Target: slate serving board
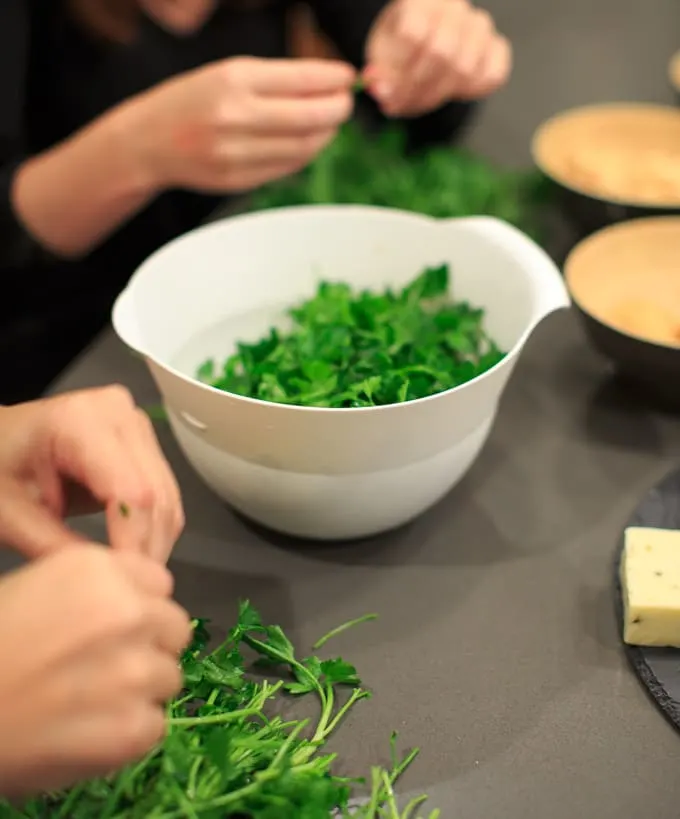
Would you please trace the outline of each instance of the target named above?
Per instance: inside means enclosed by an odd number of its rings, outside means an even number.
[[[645,687],[669,720],[680,730],[680,649],[664,649],[629,646],[624,644],[628,659]],[[627,526],[634,526],[673,529],[680,529],[680,469],[669,475],[647,493],[629,520]],[[615,583],[617,615],[621,624],[623,607],[619,577],[619,568],[624,542],[622,533],[617,549],[615,565]]]

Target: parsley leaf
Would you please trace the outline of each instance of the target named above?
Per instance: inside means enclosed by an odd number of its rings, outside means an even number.
[[[285,335],[272,328],[266,338],[253,344],[240,343],[236,353],[226,360],[212,385],[224,391],[272,402],[305,406],[344,408],[378,406],[409,401],[438,393],[466,383],[497,364],[505,356],[486,333],[483,326],[484,311],[463,302],[450,302],[449,297],[449,269],[446,264],[426,269],[399,292],[354,292],[345,284],[321,282],[314,297],[290,310],[294,328]],[[215,362],[207,361],[201,367],[197,376],[201,381],[207,372],[216,372]]]

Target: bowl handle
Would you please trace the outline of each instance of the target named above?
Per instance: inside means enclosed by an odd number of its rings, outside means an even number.
[[[559,269],[545,251],[526,235],[507,222],[488,216],[476,216],[446,220],[482,235],[503,248],[509,256],[514,257],[528,274],[533,282],[535,295],[532,328],[550,313],[571,306],[570,298]]]

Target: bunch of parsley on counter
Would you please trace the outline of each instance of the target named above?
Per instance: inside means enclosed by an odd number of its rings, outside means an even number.
[[[238,620],[223,644],[209,652],[206,621],[194,621],[194,640],[181,659],[186,684],[183,694],[168,706],[168,733],[164,742],[138,763],[127,767],[121,773],[32,800],[19,809],[0,802],[0,817],[12,819],[278,819],[417,819],[416,813],[427,797],[418,797],[400,809],[393,790],[396,781],[417,756],[417,749],[400,758],[396,750],[396,734],[392,738],[390,767],[373,767],[369,781],[338,776],[334,771],[337,755],[324,747],[353,705],[371,696],[362,686],[355,668],[342,659],[299,658],[280,626],[264,626],[257,611],[247,602],[240,603]],[[296,698],[315,697],[319,706],[317,718],[298,720],[277,714],[276,703],[286,694]],[[242,648],[255,652],[266,672],[278,675],[278,679],[248,676]],[[351,626],[375,618],[371,614],[334,629],[313,646],[317,651],[329,638]],[[357,804],[353,791],[365,784],[369,794]],[[433,811],[428,819],[436,819],[440,813]]]
[[[250,206],[256,210],[294,205],[335,203],[373,205],[413,211],[439,218],[488,215],[507,221],[538,240],[542,238],[542,213],[550,189],[541,174],[535,171],[517,170],[501,168],[465,149],[449,147],[437,147],[414,154],[407,153],[405,134],[397,128],[389,128],[376,135],[367,133],[351,122],[315,161],[300,174],[265,187],[253,195]]]
[[[321,283],[315,297],[290,310],[294,328],[285,334],[272,327],[268,336],[255,343],[239,343],[235,354],[228,358],[217,375],[214,360],[209,360],[200,367],[196,376],[202,381],[227,392],[273,402],[315,407],[351,408],[394,404],[435,394],[467,382],[494,366],[504,355],[486,333],[483,326],[483,311],[463,302],[448,301],[449,267],[444,265],[426,269],[400,292],[355,292],[346,284]]]

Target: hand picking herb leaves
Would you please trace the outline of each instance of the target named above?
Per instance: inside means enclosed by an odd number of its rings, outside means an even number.
[[[138,763],[113,776],[84,783],[64,792],[48,794],[16,808],[0,800],[0,815],[5,819],[264,819],[418,819],[416,812],[428,797],[417,797],[401,809],[397,804],[393,785],[417,756],[417,748],[401,758],[396,749],[396,735],[391,736],[391,760],[388,767],[374,766],[368,781],[335,775],[336,754],[324,748],[329,737],[337,730],[346,714],[360,701],[369,698],[370,692],[363,688],[355,668],[342,659],[300,658],[280,626],[264,626],[257,611],[247,602],[240,603],[238,620],[222,645],[209,652],[206,621],[195,620],[193,643],[181,658],[186,688],[180,697],[168,705],[168,732],[164,742]],[[297,699],[313,696],[318,704],[317,717],[299,720],[281,716],[275,707],[286,694]],[[249,675],[243,649],[253,652],[265,669],[279,679]],[[348,627],[375,618],[372,614],[335,629],[316,643],[320,646]],[[363,798],[357,801],[357,789],[363,786]],[[428,819],[437,819],[439,811],[432,811]]]
[[[219,375],[212,359],[201,365],[196,378],[223,391],[272,402],[313,407],[352,408],[394,404],[429,396],[468,382],[497,364],[504,355],[483,329],[484,311],[463,302],[448,302],[449,268],[444,265],[426,269],[400,292],[353,292],[347,284],[321,283],[315,297],[290,310],[294,328],[285,334],[272,327],[268,336],[253,344],[239,343],[236,353],[226,360]]]
[[[296,205],[337,203],[372,205],[418,212],[438,218],[447,218],[480,215],[494,216],[509,222],[540,242],[544,230],[544,206],[550,197],[550,186],[542,175],[535,171],[503,169],[462,148],[436,147],[417,153],[406,152],[406,134],[398,128],[385,128],[377,135],[365,133],[357,123],[349,123],[315,161],[299,174],[263,188],[250,198],[250,207],[255,210]]]

